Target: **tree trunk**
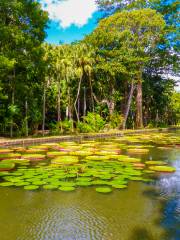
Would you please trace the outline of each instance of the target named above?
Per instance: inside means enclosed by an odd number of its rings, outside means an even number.
[[[15,101],[14,97],[15,99],[15,81],[16,73],[14,68],[13,74],[14,76],[13,75],[14,81],[14,83],[12,79],[12,105],[14,105]],[[10,136],[12,139],[13,135],[13,116],[11,116],[10,132]]]
[[[137,86],[136,104],[136,127],[139,128],[143,128],[143,121],[142,106],[142,82],[141,75],[138,79]]]
[[[61,120],[61,94],[60,87],[60,83],[58,83],[58,89],[57,104],[57,121],[60,122]]]
[[[93,94],[92,81],[92,76],[90,72],[89,76],[90,86],[91,98],[92,104],[92,108],[93,114],[95,112],[95,108]]]
[[[114,100],[111,100],[107,101],[107,103],[109,111],[110,116],[112,116],[114,112],[115,107],[115,103]]]
[[[43,98],[43,118],[42,129],[42,133],[44,137],[45,125],[45,117],[46,113],[45,115],[46,101],[46,83],[44,83]]]
[[[125,110],[124,114],[124,118],[122,126],[123,130],[126,128],[126,124],[128,117],[131,104],[134,91],[134,84],[132,81],[131,86],[131,87],[129,95],[127,104]]]
[[[78,119],[80,119],[80,100],[78,96]]]
[[[10,136],[12,139],[13,135],[13,116],[11,116],[11,120],[10,131]],[[14,88],[13,86],[12,95],[12,105],[14,105]]]
[[[76,106],[79,96],[81,87],[82,77],[83,76],[81,76],[79,81],[77,94],[76,97],[74,104],[74,108],[76,113],[77,120],[79,123],[80,120],[78,114],[77,107]]]
[[[86,111],[87,107],[86,102],[86,88],[84,86],[84,105],[83,112],[83,116],[86,116]]]
[[[26,120],[25,124],[26,132],[25,134],[27,138],[28,136],[28,103],[26,99],[25,104],[25,122]]]

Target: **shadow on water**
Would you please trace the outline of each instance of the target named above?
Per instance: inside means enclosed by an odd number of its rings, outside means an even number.
[[[132,232],[132,234],[128,240],[158,240],[154,237],[153,237],[151,233],[145,228],[142,228],[139,227],[135,228]]]

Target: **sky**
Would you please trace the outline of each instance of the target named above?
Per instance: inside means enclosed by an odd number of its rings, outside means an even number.
[[[50,22],[49,23],[49,27],[47,30],[47,36],[46,41],[50,43],[57,44],[60,42],[65,43],[70,43],[84,38],[84,36],[92,32],[95,27],[97,26],[97,22],[100,16],[100,12],[98,10],[95,0],[38,0],[41,4],[43,9],[49,13]]]

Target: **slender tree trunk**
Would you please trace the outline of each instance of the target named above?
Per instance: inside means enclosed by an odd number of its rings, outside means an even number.
[[[84,86],[84,105],[83,112],[83,116],[86,116],[86,107],[87,109],[86,100],[86,88]]]
[[[45,122],[46,108],[46,83],[44,83],[43,98],[43,116],[42,129],[42,133],[44,137],[45,126]]]
[[[76,113],[77,120],[79,123],[80,120],[78,114],[77,107],[76,106],[80,92],[81,85],[82,81],[82,76],[81,76],[79,81],[77,94],[76,97],[74,104],[74,108]]]
[[[114,100],[107,100],[107,103],[109,111],[110,116],[112,116],[114,112],[115,107],[115,103]]]
[[[26,133],[25,134],[27,138],[28,136],[28,103],[26,99],[25,104],[25,122],[26,120],[25,125],[26,129]]]
[[[131,104],[134,91],[134,84],[132,81],[131,86],[131,87],[129,95],[127,104],[125,110],[124,114],[124,118],[122,126],[123,130],[126,128],[126,124],[129,113],[130,108]]]
[[[60,83],[58,83],[58,89],[57,104],[57,121],[60,122],[61,120],[61,94],[60,87]]]
[[[137,86],[136,104],[136,127],[139,128],[143,128],[143,120],[142,105],[142,77],[140,72],[138,79]]]
[[[66,119],[69,119],[69,108],[70,107],[66,106]]]
[[[90,86],[91,96],[92,106],[93,114],[95,111],[94,101],[93,94],[92,81],[92,76],[90,73],[89,76]]]
[[[78,119],[80,119],[80,100],[78,96]]]
[[[13,71],[13,75],[14,83],[12,79],[12,105],[14,105],[15,101],[15,78],[16,76],[15,67]],[[10,132],[10,136],[12,139],[13,135],[13,116],[11,116]]]
[[[11,120],[10,131],[10,136],[12,139],[13,135],[13,116],[11,116]],[[14,88],[13,86],[12,95],[12,104],[13,106],[15,101],[14,100]]]

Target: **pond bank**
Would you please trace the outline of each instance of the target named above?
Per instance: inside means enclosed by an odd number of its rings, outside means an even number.
[[[40,143],[44,143],[49,142],[49,143],[53,142],[72,141],[87,139],[102,138],[113,137],[126,135],[130,135],[142,133],[157,132],[163,132],[176,130],[180,129],[180,127],[170,127],[168,128],[162,128],[146,129],[132,130],[110,131],[99,133],[85,133],[70,135],[44,137],[32,138],[11,139],[3,139],[5,138],[0,139],[0,147],[6,147],[19,145],[23,146],[27,145],[31,145]]]

